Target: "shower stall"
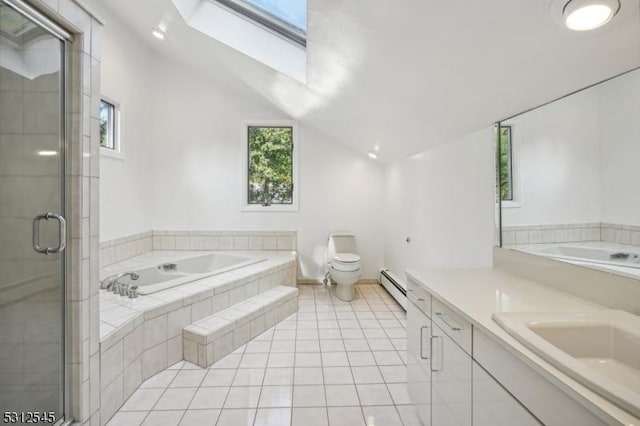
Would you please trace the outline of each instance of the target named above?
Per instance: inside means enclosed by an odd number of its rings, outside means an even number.
[[[66,229],[65,216],[65,66],[67,33],[19,0],[0,0],[0,415],[4,423],[64,423],[67,410],[66,391],[65,262]]]

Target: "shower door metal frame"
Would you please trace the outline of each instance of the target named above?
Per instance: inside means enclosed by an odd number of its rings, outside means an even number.
[[[61,41],[60,80],[60,134],[59,138],[60,156],[60,191],[61,195],[60,202],[63,217],[70,217],[70,212],[67,203],[67,192],[69,188],[68,181],[67,156],[70,151],[68,133],[68,120],[67,116],[69,101],[68,87],[70,87],[67,71],[70,65],[69,46],[73,39],[72,35],[44,15],[22,0],[0,0],[20,14],[31,21],[56,38]],[[64,235],[65,241],[59,241],[61,250],[57,252],[61,257],[62,266],[60,274],[61,320],[63,335],[61,341],[62,357],[61,355],[62,413],[61,418],[56,421],[55,425],[70,425],[75,419],[67,417],[71,411],[69,371],[68,367],[69,346],[69,333],[67,309],[67,278],[69,274],[69,258],[66,251],[68,235],[65,230]],[[45,256],[50,252],[40,252]]]

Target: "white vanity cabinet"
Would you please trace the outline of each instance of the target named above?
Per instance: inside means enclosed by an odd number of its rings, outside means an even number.
[[[431,392],[432,396],[432,426],[472,426],[472,358],[442,329],[435,318],[432,327],[432,355],[431,362],[432,376],[431,380],[432,384]]]
[[[430,316],[431,298],[425,291],[410,285],[408,291],[407,323],[409,324],[407,332],[407,366],[408,392],[413,403],[424,426],[431,426],[431,366],[430,362],[431,352],[431,320]]]
[[[542,424],[528,411],[506,390],[477,363],[473,361],[473,426],[541,426]]]
[[[409,279],[408,284],[407,333],[407,358],[408,392],[424,426],[538,426],[542,424],[473,359],[473,326],[430,294],[420,285]]]

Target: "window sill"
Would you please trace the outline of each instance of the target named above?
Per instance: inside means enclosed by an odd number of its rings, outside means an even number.
[[[249,205],[245,204],[240,211],[244,212],[274,212],[272,213],[281,212],[297,212],[299,207],[295,203],[291,205],[273,205],[269,206],[255,205]]]
[[[117,160],[124,161],[125,157],[123,153],[112,149],[106,148],[105,148],[101,146],[100,149],[100,156]]]
[[[522,206],[521,204],[515,201],[502,201],[501,203],[501,207],[504,208],[521,208]]]

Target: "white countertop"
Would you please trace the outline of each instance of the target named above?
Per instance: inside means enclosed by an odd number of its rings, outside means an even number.
[[[603,398],[542,359],[511,336],[492,319],[493,312],[586,312],[606,308],[495,268],[469,269],[410,269],[406,271],[407,275],[414,280],[424,285],[431,294],[454,310],[555,385],[576,397],[583,405],[587,404],[613,425],[640,426],[640,420]]]

